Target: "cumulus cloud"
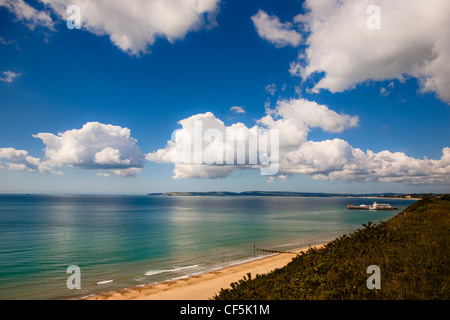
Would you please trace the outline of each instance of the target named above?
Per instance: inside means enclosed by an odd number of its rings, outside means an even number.
[[[0,44],[5,45],[10,45],[14,43],[16,41],[11,40],[7,40],[2,37],[0,37]]]
[[[233,106],[229,109],[233,112],[238,113],[245,113],[245,109],[243,107],[239,106]]]
[[[137,145],[137,140],[131,137],[129,129],[118,126],[108,125],[96,122],[88,122],[80,129],[69,130],[56,135],[51,133],[39,133],[32,136],[42,140],[45,145],[45,161],[29,155],[27,151],[10,148],[0,148],[0,169],[3,163],[10,170],[36,172],[50,174],[63,174],[60,170],[63,166],[67,166],[82,169],[99,171],[98,175],[105,176],[112,174],[120,176],[133,176],[142,171],[145,163],[145,158]]]
[[[181,129],[175,131],[171,140],[167,142],[167,147],[146,155],[147,160],[160,163],[175,163],[174,178],[205,177],[210,178],[227,177],[234,169],[253,169],[260,168],[265,154],[270,160],[264,164],[274,164],[279,156],[279,151],[289,151],[306,141],[308,133],[311,129],[316,127],[331,132],[341,132],[345,129],[358,125],[358,118],[335,112],[322,105],[302,99],[280,100],[274,109],[267,109],[268,114],[257,122],[253,127],[248,127],[242,123],[237,123],[227,126],[210,112],[195,115],[180,121]],[[208,132],[214,133],[208,136]],[[253,156],[257,152],[257,157]]]
[[[294,21],[303,26],[307,33],[306,43],[307,47],[299,62],[291,64],[290,72],[305,79],[317,73],[325,75],[314,85],[313,93],[325,89],[335,93],[354,88],[357,84],[370,80],[380,81],[390,79],[403,80],[405,76],[418,78],[423,92],[435,92],[443,101],[450,102],[450,20],[447,13],[450,12],[450,2],[446,0],[379,0],[375,3],[380,9],[380,29],[369,29],[366,22],[372,17],[366,10],[374,2],[370,0],[306,0],[304,4],[306,14],[295,17]]]
[[[101,151],[96,153],[94,159],[94,163],[101,165],[129,165],[131,161],[130,159],[121,160],[121,154],[119,150],[118,149],[114,149],[110,147],[107,147]]]
[[[278,179],[285,181],[290,177],[298,174],[307,175],[315,179],[336,180],[362,182],[370,181],[395,182],[413,184],[450,183],[450,148],[444,147],[442,157],[437,160],[412,158],[401,152],[382,151],[377,153],[370,150],[363,151],[350,145],[347,141],[338,138],[321,141],[309,141],[308,134],[314,127],[324,131],[337,134],[358,126],[358,117],[335,112],[326,106],[303,99],[293,99],[289,100],[280,100],[273,109],[267,109],[265,116],[256,121],[256,125],[250,128],[241,123],[237,123],[227,126],[210,112],[195,115],[180,121],[181,129],[174,132],[172,140],[168,141],[166,147],[145,155],[148,161],[174,164],[173,177],[177,179],[190,178],[223,178],[229,176],[234,170],[241,169],[249,170],[261,168],[260,162],[252,162],[247,153],[243,162],[237,163],[237,145],[243,142],[249,152],[249,132],[268,131],[276,129],[278,131],[279,169],[266,181],[271,183]],[[204,139],[207,130],[216,130],[221,134],[214,137],[225,136],[228,130],[238,138],[236,144],[220,143],[213,139]],[[194,148],[195,125],[200,121],[202,129],[199,133],[201,144]],[[207,163],[204,158],[205,153],[219,161]],[[231,162],[227,162],[227,155],[232,149],[234,157]],[[185,153],[186,144],[192,152]],[[266,149],[273,151],[272,147]]]
[[[228,177],[232,172],[239,169],[252,170],[260,169],[262,174],[272,175],[266,181],[270,183],[278,179],[282,182],[294,175],[301,174],[317,179],[364,182],[369,181],[394,182],[412,184],[450,184],[450,147],[443,147],[441,159],[419,159],[411,157],[402,152],[393,152],[386,150],[376,153],[370,150],[363,151],[338,138],[321,141],[310,141],[307,136],[312,128],[319,128],[324,131],[337,134],[358,125],[358,117],[335,112],[326,106],[302,99],[281,100],[250,128],[240,122],[227,126],[210,112],[194,115],[179,122],[181,128],[175,131],[165,148],[143,155],[137,145],[137,140],[131,137],[129,129],[95,122],[86,123],[81,129],[69,130],[58,134],[40,133],[33,136],[40,139],[45,143],[45,161],[29,155],[27,151],[10,148],[0,148],[0,168],[6,168],[10,170],[36,172],[50,174],[62,174],[60,168],[64,166],[97,171],[98,175],[107,177],[112,174],[123,176],[134,176],[143,170],[145,160],[158,163],[174,163],[173,178],[178,179],[191,178],[212,179]],[[263,174],[263,168],[272,167],[276,163],[276,170]]]
[[[181,128],[174,132],[171,140],[167,142],[167,147],[145,155],[146,159],[153,162],[174,164],[173,177],[177,179],[190,178],[224,178],[230,175],[235,169],[259,169],[262,175],[269,175],[278,170],[278,152],[275,145],[278,141],[276,133],[271,133],[256,126],[250,128],[242,123],[237,123],[227,126],[211,112],[201,113],[179,121]]]
[[[21,75],[20,73],[16,73],[11,71],[4,71],[2,77],[0,77],[0,81],[10,83],[16,78],[20,76]]]
[[[37,158],[30,156],[27,151],[23,150],[17,150],[13,148],[0,148],[0,164],[2,163],[6,165],[9,170],[19,171],[23,171],[36,172],[48,174],[62,174],[59,171],[54,169],[44,162]]]
[[[288,22],[284,23],[280,22],[279,18],[275,16],[270,16],[265,12],[263,10],[259,10],[257,14],[251,17],[257,32],[260,37],[275,45],[277,47],[291,46],[296,47],[300,44],[301,40],[301,35],[297,31],[293,30],[293,24]]]
[[[304,174],[319,179],[365,182],[370,181],[399,182],[411,184],[432,183],[450,183],[450,148],[444,148],[442,157],[438,160],[422,159],[417,159],[400,152],[391,152],[386,150],[378,153],[369,150],[365,152],[352,146],[344,140],[336,138],[332,140],[316,141],[307,140],[308,134],[312,128],[318,128],[331,133],[340,133],[350,128],[358,127],[359,117],[337,113],[325,106],[304,99],[280,100],[275,108],[258,122],[270,128],[278,128],[280,132],[280,168],[278,173],[284,180],[289,176],[297,174]]]
[[[339,139],[334,139],[317,142],[308,141],[299,146],[296,150],[286,153],[280,166],[281,171],[289,175],[298,174],[305,174],[317,179],[335,180],[365,182],[369,181],[396,182],[415,184],[450,183],[450,148],[444,148],[442,157],[438,160],[412,158],[401,152],[384,151],[375,153],[370,150],[364,151],[353,147],[343,140]]]
[[[266,92],[267,92],[271,95],[274,95],[276,92],[277,91],[276,86],[274,83],[270,83],[272,84],[268,84],[265,88]]]
[[[227,160],[226,158],[227,150],[230,155],[231,150],[235,151],[235,145],[228,143],[225,139],[227,133],[227,129],[245,141],[245,136],[240,135],[236,132],[240,130],[247,130],[246,126],[240,123],[235,124],[231,127],[227,128],[221,120],[215,117],[213,113],[207,112],[208,113],[194,115],[178,122],[182,127],[173,133],[171,140],[167,142],[167,147],[146,155],[146,160],[159,163],[174,163],[173,179],[194,178],[222,178],[226,177],[235,169],[235,165],[226,165]],[[209,139],[204,137],[207,132],[213,133]],[[232,158],[234,164],[234,153]]]
[[[123,1],[119,0],[103,1],[77,0],[39,0],[47,5],[63,19],[67,19],[69,16],[66,11],[71,4],[79,6],[81,13],[81,28],[100,36],[107,35],[114,44],[122,50],[135,55],[148,52],[148,47],[152,45],[157,38],[165,38],[171,42],[184,38],[189,31],[196,30],[208,23],[215,24],[215,15],[218,11],[218,4],[220,0],[135,0]]]
[[[46,10],[40,10],[33,7],[21,0],[0,0],[0,6],[6,7],[17,19],[32,29],[38,26],[44,27],[54,30],[55,21],[50,17],[50,11],[63,20],[68,19],[72,13],[67,13],[67,8],[72,5],[80,7],[81,21],[81,28],[99,36],[108,36],[113,44],[122,50],[134,55],[149,52],[149,46],[153,45],[157,38],[164,38],[171,42],[185,37],[188,32],[197,30],[204,26],[213,26],[217,25],[215,17],[218,12],[220,0],[134,0],[122,1],[118,0],[102,1],[78,0],[39,0]]]
[[[0,7],[4,7],[10,11],[18,20],[22,21],[26,26],[32,30],[36,27],[40,27],[39,26],[48,28],[53,29],[54,24],[49,14],[45,11],[38,10],[26,3],[22,0],[0,0]]]
[[[359,117],[343,114],[339,114],[324,105],[320,105],[315,102],[304,99],[292,99],[290,100],[280,100],[274,109],[266,109],[266,116],[256,121],[261,125],[267,128],[274,129],[278,129],[280,133],[280,150],[286,151],[296,147],[307,140],[307,136],[312,128],[319,128],[325,131],[335,133],[341,133],[346,129],[358,126]]]
[[[129,129],[108,124],[108,125],[96,122],[88,122],[80,129],[69,130],[55,135],[51,133],[39,133],[32,136],[42,140],[45,145],[46,164],[54,168],[59,168],[63,166],[69,166],[82,169],[99,170],[122,176],[130,176],[135,175],[143,169],[145,161],[144,157],[139,148],[136,144],[137,140],[131,137]]]

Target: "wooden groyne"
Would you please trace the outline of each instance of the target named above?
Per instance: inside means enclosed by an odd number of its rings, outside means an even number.
[[[270,249],[256,248],[255,244],[254,247],[254,251],[258,251],[274,253],[283,253],[292,254],[296,254],[295,252],[289,251],[272,250]]]

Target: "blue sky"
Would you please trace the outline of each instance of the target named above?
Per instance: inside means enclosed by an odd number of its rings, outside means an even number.
[[[230,191],[273,190],[324,192],[448,192],[450,188],[450,150],[444,149],[450,147],[450,92],[448,74],[445,69],[449,65],[448,22],[439,16],[445,1],[416,1],[403,11],[404,1],[377,1],[381,11],[381,28],[374,30],[347,23],[354,20],[364,23],[372,16],[364,10],[357,11],[357,2],[349,0],[340,5],[338,1],[238,1],[201,0],[202,8],[179,7],[163,8],[146,16],[145,9],[133,19],[131,6],[143,4],[139,1],[130,1],[127,8],[113,1],[110,8],[102,8],[100,4],[85,5],[83,1],[71,1],[81,7],[81,29],[69,30],[66,25],[68,1],[41,1],[3,0],[0,6],[0,193],[90,193],[143,194],[151,192],[226,190]],[[269,114],[267,109],[274,111],[273,120],[279,120],[288,135],[286,123],[295,123],[307,133],[307,139],[299,140],[295,148],[281,148],[282,158],[278,174],[271,178],[260,174],[259,170],[237,166],[223,174],[205,173],[206,166],[197,169],[179,168],[153,154],[158,150],[170,152],[167,142],[175,129],[189,130],[177,121],[212,112],[211,120],[229,127],[239,122],[249,128]],[[424,5],[431,6],[429,16],[410,26],[394,24],[421,10]],[[356,125],[347,125],[341,130],[328,129],[331,121],[342,121],[346,115],[358,121]],[[129,129],[129,135],[118,141],[107,125]],[[311,116],[307,122],[294,112],[310,109]],[[40,133],[65,134],[59,143]],[[245,113],[233,112],[232,106],[240,106]],[[179,26],[180,17],[193,23]],[[322,106],[326,116],[321,115],[317,106]],[[98,123],[92,127],[84,127],[87,123]],[[168,18],[155,21],[166,14]]]

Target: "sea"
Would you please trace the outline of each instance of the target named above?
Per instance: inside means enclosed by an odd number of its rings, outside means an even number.
[[[341,235],[353,233],[369,220],[375,223],[389,219],[415,201],[395,199],[384,200],[365,198],[330,197],[198,196],[174,196],[60,195],[0,195],[0,300],[46,300],[77,299],[103,293],[179,279],[262,258],[275,253],[258,250],[286,251],[330,241]],[[372,204],[373,200],[399,207],[399,211],[369,211],[347,210],[347,204]]]

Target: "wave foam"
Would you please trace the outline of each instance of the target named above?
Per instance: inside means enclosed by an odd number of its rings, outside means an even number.
[[[172,269],[162,270],[152,270],[145,272],[146,277],[147,276],[150,276],[163,273],[176,272],[188,269],[190,269],[198,267],[200,265],[193,265],[191,266],[181,267]]]

